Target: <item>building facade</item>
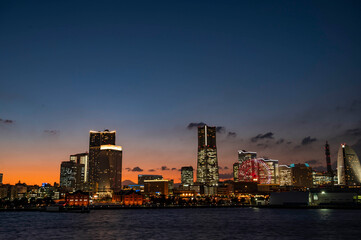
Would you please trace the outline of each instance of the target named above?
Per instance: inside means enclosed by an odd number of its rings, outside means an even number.
[[[282,186],[291,186],[292,184],[292,171],[290,167],[286,165],[279,165],[279,185]]]
[[[239,164],[243,163],[244,161],[257,158],[257,152],[251,152],[244,150],[238,150],[238,160]]]
[[[74,161],[64,161],[61,163],[60,172],[60,186],[65,188],[69,191],[75,191],[76,187],[78,171],[79,167],[77,163]]]
[[[144,185],[144,181],[147,180],[162,180],[163,178],[163,176],[161,175],[147,175],[141,174],[139,175],[138,176],[138,185]]]
[[[116,131],[103,130],[105,131],[90,131],[89,150],[89,189],[94,193],[98,193],[100,197],[105,196],[111,195],[115,191],[121,191],[122,163],[122,146],[115,146],[116,135]]]
[[[167,180],[145,180],[144,183],[144,193],[148,195],[168,195],[169,193],[169,181]]]
[[[345,144],[341,144],[341,145],[338,152],[337,164],[338,184],[341,185],[353,186],[354,185],[361,185],[361,165],[358,157],[355,151],[349,146]]]
[[[263,159],[263,161],[267,164],[269,171],[271,179],[270,185],[271,184],[279,184],[279,165],[278,160],[268,159]]]
[[[186,167],[182,167],[181,170],[181,184],[186,187],[192,185],[194,181],[193,176],[193,168],[192,166],[188,166]]]
[[[3,182],[3,173],[0,173],[0,184],[4,183]]]
[[[292,185],[296,187],[301,187],[312,188],[313,186],[313,181],[312,168],[306,163],[304,164],[292,164],[290,165],[292,173]]]
[[[219,178],[219,173],[217,153],[216,140],[216,127],[208,127],[206,124],[202,127],[198,127],[198,145],[197,168],[197,182],[204,185],[209,186],[217,186]]]

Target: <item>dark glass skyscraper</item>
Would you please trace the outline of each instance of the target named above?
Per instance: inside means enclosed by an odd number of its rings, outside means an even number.
[[[216,142],[216,127],[208,127],[206,124],[202,127],[198,127],[198,146],[197,169],[197,182],[209,186],[217,186],[219,178],[218,165],[217,153]]]
[[[108,193],[113,190],[116,191],[120,190],[121,186],[121,176],[122,154],[122,148],[119,146],[115,146],[116,131],[103,130],[105,131],[90,131],[89,152],[89,184],[90,190],[94,193],[98,193],[99,191]]]

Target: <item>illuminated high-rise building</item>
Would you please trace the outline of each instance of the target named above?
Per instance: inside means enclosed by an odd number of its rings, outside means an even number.
[[[119,191],[121,188],[121,180],[122,158],[122,148],[115,145],[116,131],[103,130],[105,131],[90,131],[89,152],[89,184],[90,190],[94,193],[109,194],[113,191]]]
[[[88,153],[80,153],[78,154],[70,155],[70,161],[72,161],[76,163],[77,165],[76,184],[75,188],[77,189],[75,190],[88,190],[89,162],[89,157]]]
[[[239,180],[239,163],[237,162],[233,164],[233,174],[234,182],[238,182]]]
[[[339,185],[346,185],[350,186],[353,185],[360,185],[361,183],[361,165],[358,157],[355,151],[349,146],[345,144],[341,144],[340,148],[338,152],[337,166],[338,182]]]
[[[194,182],[193,175],[193,167],[191,166],[181,167],[181,184],[184,186],[188,186],[193,185],[193,180]]]
[[[219,172],[217,155],[216,138],[216,127],[209,127],[206,125],[198,128],[198,146],[197,169],[197,182],[204,185],[209,186],[217,186],[219,178]]]
[[[292,171],[291,167],[290,167],[286,165],[279,165],[279,182],[280,186],[291,186],[292,184]]]
[[[278,160],[268,159],[263,159],[263,161],[267,164],[269,171],[271,179],[270,185],[271,184],[279,184],[279,167]]]

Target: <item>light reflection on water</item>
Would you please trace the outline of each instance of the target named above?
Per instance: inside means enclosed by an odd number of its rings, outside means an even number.
[[[90,214],[68,213],[22,212],[0,212],[0,239],[123,239],[218,239],[351,239],[358,239],[361,233],[360,223],[361,217],[360,210],[290,209],[224,208],[200,209],[144,209],[122,210],[93,210]]]

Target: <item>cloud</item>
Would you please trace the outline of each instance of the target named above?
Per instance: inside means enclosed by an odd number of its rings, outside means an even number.
[[[226,131],[225,127],[221,126],[216,126],[216,132],[219,133],[224,133]]]
[[[237,133],[235,132],[228,132],[227,137],[236,137],[237,135]]]
[[[228,170],[229,169],[226,165],[223,169]]]
[[[265,148],[266,148],[270,145],[266,144],[260,143],[256,145],[258,146],[256,147]]]
[[[319,161],[314,159],[313,160],[305,161],[309,164],[315,164],[319,163]]]
[[[60,132],[57,130],[44,130],[44,134],[45,133],[49,135],[56,135]]]
[[[196,123],[192,122],[194,123],[189,123],[187,127],[187,128],[191,130],[191,129],[204,126],[205,125],[207,124],[203,122]]]
[[[225,173],[223,174],[219,174],[219,178],[222,179],[229,179],[233,178],[233,173]]]
[[[224,169],[220,166],[218,167],[219,169],[220,170]]]
[[[130,171],[135,172],[141,172],[144,170],[142,169],[141,168],[137,166],[138,167],[135,167]]]
[[[16,121],[13,120],[7,119],[1,119],[0,117],[0,123],[7,124],[12,124]]]
[[[191,129],[195,128],[202,127],[205,125],[207,125],[206,123],[202,122],[191,122],[193,123],[189,123],[187,127],[187,129],[191,130]],[[226,128],[222,126],[216,126],[216,132],[219,133],[224,133],[226,132]]]
[[[292,142],[290,141],[286,143],[287,145],[292,144]]]
[[[128,172],[131,171],[131,168],[126,168],[124,169],[128,171]]]
[[[312,138],[309,136],[307,137],[306,137],[302,140],[301,145],[306,146],[304,145],[308,145],[318,140],[316,138]]]
[[[253,142],[257,142],[258,140],[267,139],[274,139],[274,133],[270,132],[263,134],[259,134],[256,136],[251,138],[252,143]]]
[[[177,168],[173,168],[170,170],[174,171],[172,170],[177,170]]]
[[[348,136],[358,137],[361,136],[361,130],[360,128],[356,128],[354,129],[349,129],[345,131],[345,135]]]
[[[279,139],[277,142],[276,140],[276,144],[280,144],[284,143],[284,139],[280,138],[282,139]]]
[[[154,170],[156,169],[150,169],[147,171],[152,172],[156,171]]]
[[[162,166],[161,169],[163,171],[171,170],[166,166]]]

